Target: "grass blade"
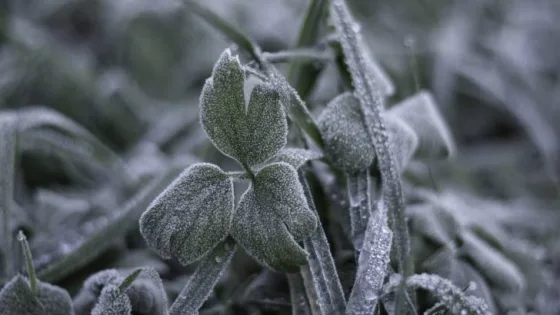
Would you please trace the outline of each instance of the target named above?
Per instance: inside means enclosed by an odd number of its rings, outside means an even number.
[[[359,253],[361,250],[365,232],[371,212],[371,201],[372,199],[370,193],[371,184],[368,172],[368,170],[358,171],[356,174],[347,174],[347,186],[348,196],[350,203],[349,211],[352,237],[356,253]]]
[[[12,236],[10,223],[11,213],[11,206],[13,198],[14,188],[14,182],[17,153],[17,118],[16,114],[10,113],[0,114],[0,207],[2,207],[2,245],[4,261],[2,262],[4,270],[0,276],[9,278],[13,275],[12,246]]]
[[[287,275],[290,291],[290,298],[292,306],[292,315],[311,315],[312,313],[311,307],[305,291],[304,284],[301,274],[295,273],[288,273]]]
[[[170,308],[169,315],[184,315],[197,314],[199,309],[209,296],[225,269],[228,265],[235,251],[236,246],[232,238],[228,238],[217,246],[207,257],[200,261],[198,267],[195,272]]]
[[[392,240],[392,233],[388,226],[387,219],[387,210],[381,201],[378,209],[369,220],[365,234],[364,241],[358,261],[358,268],[353,288],[348,303],[346,314],[351,315],[365,315],[372,314],[376,307],[383,284],[389,263]]]
[[[305,47],[309,47],[315,44],[319,36],[321,24],[328,10],[328,0],[312,0],[312,1],[308,9],[301,29],[299,35],[297,46],[298,48]],[[306,99],[314,86],[321,69],[312,64],[304,64],[298,60],[294,60],[289,67],[287,79],[303,99]]]
[[[101,253],[113,245],[115,240],[121,239],[138,220],[147,207],[155,197],[159,195],[180,172],[184,168],[175,166],[165,173],[154,179],[146,186],[132,197],[123,207],[118,216],[102,228],[90,235],[88,239],[77,245],[76,249],[71,253],[43,269],[38,272],[38,276],[42,279],[48,282],[54,282],[60,280],[66,276],[89,263]]]
[[[395,157],[390,147],[388,134],[386,125],[382,117],[382,111],[384,107],[384,98],[374,76],[368,69],[367,56],[363,40],[356,24],[344,0],[332,0],[331,13],[334,23],[353,82],[356,96],[360,101],[364,122],[378,158],[378,164],[382,181],[382,198],[392,217],[393,230],[395,234],[397,253],[399,268],[403,276],[397,296],[396,314],[405,314],[405,278],[412,273],[412,263],[409,258],[410,244],[407,226],[405,219],[402,186],[400,175],[397,169]]]
[[[335,265],[326,236],[321,224],[319,224],[315,232],[307,239],[303,241],[304,247],[309,253],[309,262],[308,266],[316,295],[317,303],[321,313],[319,314],[329,315],[344,314],[346,306],[346,302],[345,298]],[[301,171],[300,170],[299,174],[310,209],[317,213],[309,187]]]

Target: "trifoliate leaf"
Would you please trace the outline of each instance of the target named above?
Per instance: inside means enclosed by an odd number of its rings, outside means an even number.
[[[397,117],[401,119],[412,128],[419,138],[419,144],[417,156],[426,158],[445,157],[451,157],[454,153],[455,147],[451,133],[441,114],[438,109],[432,94],[426,91],[422,91],[412,96],[397,104],[388,111],[386,115]]]
[[[289,164],[296,169],[300,168],[302,166],[307,162],[313,160],[319,159],[323,156],[320,152],[309,150],[297,148],[283,148],[272,160],[272,162],[284,162]]]
[[[200,100],[202,126],[215,146],[223,153],[235,159],[244,165],[253,166],[264,162],[276,154],[287,142],[287,124],[285,115],[280,103],[278,93],[268,85],[258,85],[253,89],[249,103],[247,108],[244,96],[244,87],[245,79],[243,70],[237,57],[233,57],[228,49],[221,56],[214,68],[212,77],[206,81]]]
[[[140,219],[140,230],[149,247],[166,259],[173,257],[185,265],[197,260],[206,254],[228,235],[234,206],[233,181],[217,166],[205,163],[200,163],[191,166],[184,171],[154,200]]]
[[[48,314],[73,315],[74,311],[72,307],[72,301],[68,292],[61,288],[40,281],[37,290],[37,295],[33,295],[28,280],[18,275],[5,285],[0,294],[0,314],[5,315],[43,315]]]
[[[118,287],[112,286],[106,286],[102,291],[98,301],[91,313],[93,315],[128,315],[132,314],[132,307],[129,299],[127,295],[123,293],[121,293]]]
[[[349,173],[353,173],[368,168],[373,163],[375,156],[375,152],[363,122],[360,106],[358,99],[350,93],[344,93],[333,99],[322,112],[318,120],[318,124],[325,144],[325,154],[335,168]]]
[[[301,184],[298,180],[296,170],[287,163],[280,162],[268,165],[257,173],[252,187],[248,189],[242,197],[237,209],[232,228],[232,236],[246,251],[258,261],[274,270],[285,271],[297,271],[299,267],[307,262],[307,253],[295,242],[306,238],[317,228],[317,219],[314,213],[308,207]]]

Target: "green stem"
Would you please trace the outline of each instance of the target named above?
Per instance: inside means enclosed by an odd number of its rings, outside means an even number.
[[[325,51],[321,51],[316,49],[309,49],[301,48],[298,49],[268,53],[267,52],[263,53],[263,57],[267,62],[272,63],[282,63],[291,61],[299,63],[320,62],[326,62],[332,60],[333,56],[329,53]]]
[[[309,253],[309,263],[306,272],[302,274],[306,286],[313,286],[307,290],[314,293],[320,314],[328,315],[345,314],[346,302],[335,264],[331,253],[329,244],[321,224],[320,223],[314,233],[307,239],[303,241],[304,247]],[[305,195],[310,209],[318,215],[309,187],[302,171],[299,171],[299,179],[303,186]]]
[[[228,265],[235,251],[236,247],[234,239],[228,238],[221,243],[209,254],[200,262],[196,270],[169,310],[169,315],[183,315],[198,314],[198,310],[203,304],[211,293],[213,289]]]
[[[371,205],[372,201],[370,190],[371,190],[371,182],[369,177],[368,170],[363,170],[354,174],[346,174],[347,182],[347,187],[349,203],[349,209],[351,228],[352,240],[358,257],[361,249],[365,233],[372,209]]]
[[[10,223],[11,219],[11,208],[13,200],[13,196],[15,172],[17,162],[18,142],[18,135],[17,130],[18,118],[16,114],[8,113],[0,115],[0,195],[2,211],[2,237],[4,256],[4,263],[3,277],[9,278],[14,274],[12,257],[13,253],[12,245],[13,243]]]
[[[35,273],[35,269],[33,264],[33,260],[30,248],[26,237],[24,233],[20,230],[18,234],[18,241],[20,241],[24,255],[26,264],[29,281],[32,294],[35,296],[37,295],[37,278]]]
[[[299,34],[297,45],[298,48],[305,47],[311,47],[316,43],[319,36],[321,24],[328,10],[328,0],[312,0],[307,12],[301,28]],[[296,90],[303,99],[306,99],[314,86],[321,69],[313,64],[304,64],[298,60],[294,60],[289,66],[287,78],[290,83]]]

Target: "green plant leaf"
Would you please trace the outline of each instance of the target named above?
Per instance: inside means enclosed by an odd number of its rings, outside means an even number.
[[[331,100],[318,119],[318,125],[322,135],[325,146],[325,154],[335,168],[348,173],[352,173],[369,168],[375,158],[375,152],[364,126],[359,102],[357,98],[350,93],[344,93]]]
[[[317,227],[317,217],[308,207],[301,184],[298,179],[295,169],[287,163],[280,162],[268,165],[257,173],[252,187],[249,188],[241,198],[234,219],[232,229],[232,236],[246,251],[258,261],[274,270],[289,271],[297,271],[299,267],[307,262],[307,254],[296,242],[307,238]]]
[[[415,153],[419,145],[419,139],[414,130],[405,123],[398,119],[392,119],[388,118],[387,121],[391,149],[394,154],[396,161],[396,165],[400,173],[402,173]]]
[[[249,103],[247,108],[244,96],[244,86],[245,80],[244,73],[238,58],[232,56],[228,48],[220,57],[214,68],[212,77],[206,81],[200,98],[201,120],[204,129],[215,146],[223,153],[235,159],[245,166],[253,166],[264,162],[273,156],[284,147],[287,141],[287,124],[284,112],[280,103],[278,93],[268,85],[258,85],[253,89]]]
[[[319,159],[323,156],[320,152],[309,150],[297,148],[283,148],[270,162],[284,162],[289,164],[297,170],[301,167],[307,162],[313,160]]]
[[[455,149],[455,145],[450,131],[441,114],[431,93],[427,91],[422,91],[414,95],[397,104],[388,111],[386,115],[400,118],[411,127],[418,136],[419,140],[419,146],[417,152],[417,157],[432,158],[445,158],[453,156]]]
[[[228,235],[231,223],[234,205],[233,183],[229,176],[218,167],[207,163],[198,163],[189,167],[178,176],[150,205],[147,210],[140,218],[140,230],[149,247],[155,251],[162,257],[167,259],[172,257],[176,258],[184,265],[194,262],[204,256],[209,252]]]
[[[29,282],[23,276],[18,275],[5,285],[0,294],[0,314],[5,315],[41,315],[50,314],[73,315],[74,311],[72,307],[72,301],[68,292],[61,288],[39,281],[36,296],[32,293]]]
[[[370,140],[368,133],[363,121],[359,100],[350,93],[344,93],[333,99],[321,114],[318,122],[325,144],[325,154],[335,168],[348,173],[354,173],[369,168],[376,157],[376,151]],[[389,138],[389,146],[395,156],[397,169],[402,172],[414,154],[419,142],[418,136],[407,124],[397,117],[386,117],[387,131]]]
[[[132,308],[130,300],[126,294],[120,292],[119,288],[115,286],[107,286],[102,289],[98,302],[93,309],[91,315],[132,315]]]

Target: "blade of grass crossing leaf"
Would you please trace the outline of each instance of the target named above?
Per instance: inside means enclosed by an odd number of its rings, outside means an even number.
[[[319,35],[321,24],[328,10],[328,0],[312,0],[307,11],[302,27],[300,30],[297,47],[308,47],[315,44]],[[306,99],[316,82],[320,70],[314,64],[304,64],[299,61],[295,60],[290,64],[287,77],[289,81],[303,99]]]
[[[231,40],[252,57],[260,65],[262,65],[263,61],[260,47],[246,35],[237,29],[237,28],[221,17],[207,8],[194,1],[188,0],[183,0],[187,9],[200,17],[224,34],[228,38]]]
[[[290,298],[292,306],[292,315],[311,315],[312,313],[309,301],[306,294],[303,281],[301,274],[297,273],[288,273],[287,275],[290,292]]]
[[[83,242],[77,245],[76,249],[71,253],[43,269],[38,272],[39,277],[44,280],[50,282],[54,282],[59,280],[88,263],[113,244],[115,240],[122,238],[133,225],[137,222],[141,215],[156,196],[158,196],[164,188],[168,186],[170,182],[176,178],[183,168],[175,166],[163,174],[153,180],[144,188],[138,192],[124,205],[122,210],[118,212],[119,215],[102,228],[92,234]]]
[[[392,233],[388,226],[387,219],[387,211],[381,200],[378,209],[369,220],[365,234],[364,241],[358,261],[358,268],[353,288],[348,303],[346,314],[351,315],[368,315],[373,313],[378,302],[390,259],[390,255],[392,240]]]
[[[346,302],[334,261],[330,251],[330,247],[324,231],[320,223],[315,232],[307,239],[303,241],[304,247],[309,253],[308,264],[316,295],[318,306],[322,314],[327,315],[345,314]],[[310,209],[317,213],[309,187],[301,170],[299,173],[300,181],[303,186],[305,195]]]
[[[360,101],[364,121],[378,158],[378,164],[382,181],[382,197],[392,217],[392,223],[395,236],[399,268],[403,276],[397,296],[396,314],[405,314],[405,278],[412,273],[412,264],[409,258],[409,237],[404,212],[404,204],[401,179],[397,169],[394,155],[390,148],[387,129],[381,115],[384,105],[384,100],[379,87],[373,75],[368,70],[367,58],[363,41],[356,24],[344,0],[332,0],[331,15],[338,34],[348,68],[352,77],[356,96]]]
[[[217,246],[209,255],[200,262],[198,267],[186,285],[172,305],[169,311],[169,315],[183,315],[198,314],[198,310],[206,300],[228,265],[235,251],[236,247],[235,242],[230,237]]]
[[[0,195],[2,211],[2,247],[4,252],[3,256],[5,260],[3,263],[4,269],[1,276],[9,278],[13,275],[12,253],[12,236],[10,224],[11,210],[11,204],[13,199],[14,181],[17,152],[17,116],[11,112],[0,115]]]
[[[350,215],[351,229],[354,246],[357,253],[361,251],[364,236],[370,215],[371,211],[371,202],[370,187],[371,185],[368,170],[364,170],[353,174],[347,174],[347,187],[350,204],[349,213]]]

